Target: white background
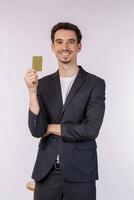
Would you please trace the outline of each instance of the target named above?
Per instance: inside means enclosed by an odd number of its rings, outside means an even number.
[[[38,77],[55,72],[57,69],[57,62],[51,50],[50,31],[53,25],[61,21],[69,21],[78,25],[82,32],[83,36],[83,48],[78,59],[78,64],[82,65],[84,69],[105,79],[107,88],[106,91],[106,111],[104,121],[98,138],[99,174],[100,179],[97,183],[97,200],[114,200],[118,199],[125,200],[134,200],[134,128],[133,124],[134,108],[134,33],[134,0],[85,0],[81,1],[75,0],[59,0],[55,1],[49,0],[0,0],[0,113],[0,200],[25,200],[32,199],[32,192],[28,191],[25,187],[26,182],[30,180],[33,166],[36,156],[38,140],[30,135],[27,124],[28,102],[28,92],[23,78],[27,69],[31,67],[32,55],[44,55],[44,60],[43,71]]]

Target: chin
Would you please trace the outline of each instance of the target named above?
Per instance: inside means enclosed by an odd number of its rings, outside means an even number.
[[[71,63],[71,60],[60,60],[60,62],[64,64],[68,64]]]
[[[69,64],[71,62],[69,61],[62,61],[63,64]]]

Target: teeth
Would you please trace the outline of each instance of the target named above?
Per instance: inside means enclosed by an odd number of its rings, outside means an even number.
[[[61,54],[66,56],[70,54],[68,53],[61,53]]]

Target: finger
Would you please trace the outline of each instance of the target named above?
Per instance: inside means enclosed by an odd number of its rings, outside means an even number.
[[[27,79],[31,77],[36,77],[34,78],[38,79],[38,76],[36,74],[32,73],[28,74],[26,76]]]
[[[38,79],[38,77],[32,74],[31,74],[26,77],[27,79],[32,78]]]
[[[33,72],[29,72],[24,76],[28,76],[27,77],[31,75],[37,76],[37,74]]]
[[[25,76],[27,76],[31,74],[36,75],[37,75],[36,71],[34,70],[30,70],[26,72]]]

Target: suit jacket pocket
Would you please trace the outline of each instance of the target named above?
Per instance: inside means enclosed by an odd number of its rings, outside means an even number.
[[[76,145],[76,149],[78,150],[82,150],[80,151],[85,150],[90,150],[98,148],[97,147],[96,142],[94,141],[87,141],[85,142],[77,142]]]
[[[40,149],[45,149],[46,147],[47,142],[45,137],[42,137],[40,140],[39,145],[38,145]]]

